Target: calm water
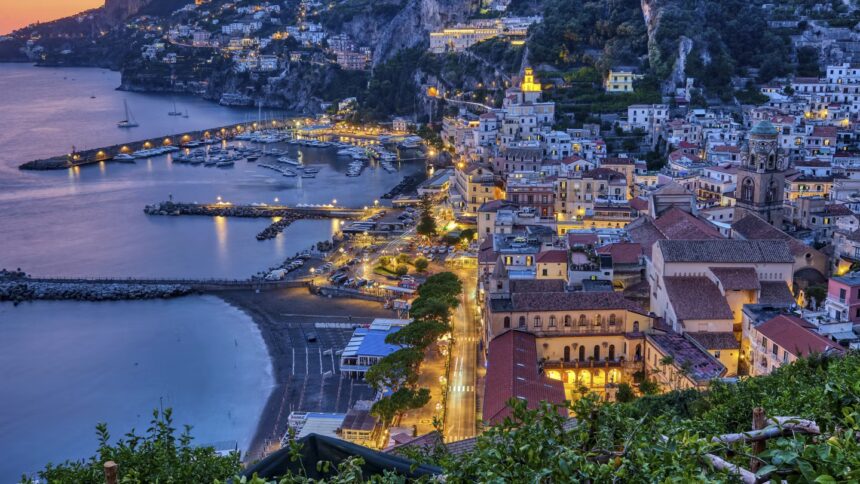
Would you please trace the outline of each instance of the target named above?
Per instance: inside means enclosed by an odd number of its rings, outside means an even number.
[[[141,433],[147,429],[152,410],[162,405],[174,408],[175,424],[194,424],[193,435],[200,444],[234,439],[243,448],[249,443],[272,382],[267,355],[259,332],[245,314],[215,297],[205,296],[166,301],[85,303],[73,302],[42,302],[15,307],[7,303],[0,304],[0,450],[0,483],[16,482],[22,473],[39,470],[49,461],[90,456],[97,446],[94,429],[96,422],[107,422],[112,435],[118,437],[133,427]]]
[[[26,172],[16,169],[21,162],[67,152],[71,147],[88,148],[254,119],[258,113],[228,108],[190,98],[116,92],[119,74],[95,69],[46,69],[0,63],[0,268],[20,268],[32,274],[68,276],[246,277],[332,235],[336,221],[300,221],[273,240],[259,242],[254,237],[269,221],[198,217],[149,217],[142,213],[144,205],[173,198],[182,201],[213,201],[218,197],[233,202],[329,203],[334,199],[347,206],[368,205],[406,175],[421,171],[421,165],[405,165],[394,175],[372,167],[356,178],[345,177],[347,160],[337,158],[331,149],[291,150],[306,163],[322,167],[317,179],[290,179],[241,160],[232,170],[175,164],[167,157],[49,172]],[[0,465],[0,483],[16,478],[20,472],[39,469],[46,462],[84,455],[95,448],[92,427],[99,419],[112,423],[114,436],[144,425],[160,397],[177,411],[177,422],[194,424],[199,441],[234,439],[245,445],[252,432],[271,383],[263,345],[250,318],[214,298],[186,298],[170,302],[58,303],[39,302],[18,307],[0,306],[0,451],[9,456]],[[125,98],[142,126],[128,131],[117,128]],[[168,116],[175,98],[179,109],[189,111],[189,119]]]

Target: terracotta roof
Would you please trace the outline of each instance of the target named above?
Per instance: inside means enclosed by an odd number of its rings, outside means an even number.
[[[530,409],[537,408],[542,400],[555,404],[561,404],[566,400],[562,382],[544,377],[539,372],[537,362],[536,340],[533,334],[517,330],[510,330],[494,338],[489,344],[488,349],[485,391],[483,406],[483,420],[492,425],[499,424],[512,413],[507,403],[512,397],[524,400]],[[566,410],[560,409],[560,413],[566,414]]]
[[[497,259],[497,254],[494,250],[493,242],[493,238],[488,236],[481,244],[479,248],[478,257],[478,262],[481,263],[487,264],[495,262]]]
[[[810,136],[817,137],[837,137],[837,127],[833,126],[815,126],[811,132]]]
[[[613,170],[606,168],[597,168],[583,172],[582,177],[603,180],[609,180],[617,178],[626,179],[623,174]]]
[[[842,352],[842,347],[830,340],[813,332],[813,325],[795,316],[785,315],[779,315],[755,327],[758,332],[781,348],[798,357],[805,356],[814,353],[822,353],[828,350],[836,350]]]
[[[849,209],[847,205],[843,204],[830,204],[825,207],[825,213],[835,216],[844,216],[853,215],[853,212]]]
[[[483,113],[478,117],[481,119],[496,119],[496,115],[492,113]]]
[[[505,200],[492,200],[484,203],[478,208],[478,212],[495,212],[502,208],[507,207],[516,207],[517,205],[509,201]]]
[[[510,289],[512,293],[546,292],[564,292],[565,288],[565,284],[564,280],[558,279],[515,279],[510,281]]]
[[[654,221],[654,225],[665,239],[674,240],[686,240],[721,239],[722,237],[718,230],[709,223],[677,207],[673,207],[667,210]]]
[[[790,306],[795,302],[792,294],[787,284],[783,281],[760,281],[761,287],[758,304],[781,305]]]
[[[579,245],[591,246],[597,244],[599,240],[597,233],[585,233],[567,232],[567,238],[568,246],[573,247]]]
[[[420,449],[426,452],[439,446],[444,445],[443,439],[440,433],[434,430],[426,434],[412,438],[404,442],[403,442],[382,451],[385,453],[393,453],[398,454],[400,451],[413,448]]]
[[[641,244],[637,243],[613,243],[601,247],[597,249],[597,253],[604,254],[610,254],[612,258],[613,264],[638,264],[643,253]]]
[[[565,250],[554,249],[541,252],[537,255],[536,261],[539,263],[567,263],[567,251]]]
[[[703,351],[685,337],[676,333],[659,334],[659,333],[645,335],[647,339],[653,343],[665,354],[671,355],[677,368],[685,369],[688,377],[699,383],[703,383],[722,376],[726,372],[726,368],[717,360],[708,353]]]
[[[672,306],[676,315],[679,320],[703,320],[707,319],[726,320],[733,319],[733,314],[725,298],[715,283],[706,277],[675,277],[671,276],[663,278],[667,293],[669,302]]]
[[[572,155],[572,156],[561,159],[561,163],[566,164],[570,164],[575,163],[581,161],[585,161],[585,159],[577,155]]]
[[[761,286],[755,269],[751,267],[708,267],[723,287],[724,290],[759,290]]]
[[[689,149],[698,148],[698,145],[689,142],[685,140],[683,140],[678,144],[678,148],[685,149]]]
[[[726,263],[794,263],[794,258],[791,254],[785,241],[781,240],[749,240],[727,239],[714,239],[712,240],[661,240],[657,242],[657,248],[661,251],[666,262],[703,262]]]
[[[711,350],[723,350],[740,349],[740,345],[733,332],[689,332],[685,333],[706,349]]]
[[[734,153],[736,154],[740,152],[740,150],[737,146],[729,145],[718,145],[711,148],[711,152],[716,153]]]
[[[830,167],[832,166],[831,162],[825,160],[817,159],[812,159],[810,160],[804,160],[795,162],[795,167]]]
[[[600,309],[608,309],[627,310],[644,314],[646,313],[639,305],[623,297],[622,293],[566,292],[514,292],[509,299],[491,299],[490,304],[492,311],[497,312],[561,311],[593,310]]]
[[[638,211],[647,211],[649,206],[649,201],[640,197],[636,197],[629,200],[630,207]]]
[[[633,165],[636,161],[632,158],[614,157],[607,157],[601,161],[601,165]]]
[[[809,252],[814,250],[802,242],[772,225],[754,213],[748,212],[742,217],[735,220],[732,224],[732,233],[740,238],[748,240],[761,240],[768,239],[773,240],[780,239],[786,241],[789,247],[790,252],[795,256]]]

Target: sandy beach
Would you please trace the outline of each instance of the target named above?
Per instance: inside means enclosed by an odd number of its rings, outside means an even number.
[[[267,444],[280,438],[286,430],[290,410],[332,412],[346,412],[354,400],[370,398],[373,392],[368,385],[340,376],[337,370],[335,351],[343,348],[352,333],[352,329],[316,329],[313,324],[318,322],[367,323],[378,317],[393,317],[393,313],[382,308],[379,303],[345,298],[328,298],[312,295],[304,288],[265,291],[258,293],[248,291],[225,291],[214,294],[250,315],[256,323],[266,344],[273,370],[274,386],[260,417],[255,434],[244,460],[251,463],[262,456]],[[314,332],[318,342],[307,342],[308,332]],[[325,354],[331,348],[331,354]]]

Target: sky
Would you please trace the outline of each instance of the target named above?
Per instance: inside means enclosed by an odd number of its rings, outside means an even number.
[[[47,21],[68,16],[89,9],[103,5],[105,0],[0,0],[0,35],[9,33],[18,28],[23,27],[37,21]]]

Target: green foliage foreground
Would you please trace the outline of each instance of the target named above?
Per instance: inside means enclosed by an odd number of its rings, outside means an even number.
[[[512,401],[513,415],[501,425],[488,429],[476,441],[474,450],[454,456],[442,446],[404,451],[405,456],[421,462],[441,465],[447,482],[738,482],[736,477],[712,468],[703,456],[713,454],[747,468],[752,452],[747,444],[726,445],[710,441],[714,435],[749,430],[752,408],[762,406],[768,416],[792,416],[816,420],[823,434],[816,436],[797,434],[769,440],[765,451],[759,455],[763,466],[758,474],[789,482],[859,482],[860,473],[860,354],[855,352],[843,357],[814,357],[797,361],[764,377],[746,379],[734,384],[716,382],[708,392],[686,391],[647,397],[621,404],[601,402],[592,394],[574,403],[572,410],[578,417],[575,426],[549,406],[528,411],[522,402]],[[106,429],[99,428],[104,438],[98,455],[85,462],[49,467],[41,474],[51,482],[101,482],[101,464],[110,458],[119,464],[121,482],[211,482],[234,475],[238,468],[238,457],[217,457],[211,449],[189,448],[190,438],[173,439],[168,411],[165,418],[156,417],[146,437],[131,437],[116,446],[107,445]],[[362,476],[360,459],[353,458],[336,465],[319,463],[331,477],[315,482],[302,475],[284,476],[278,483],[319,482],[405,482],[402,476],[387,474],[380,476]],[[266,480],[238,478],[233,482],[263,484]]]

